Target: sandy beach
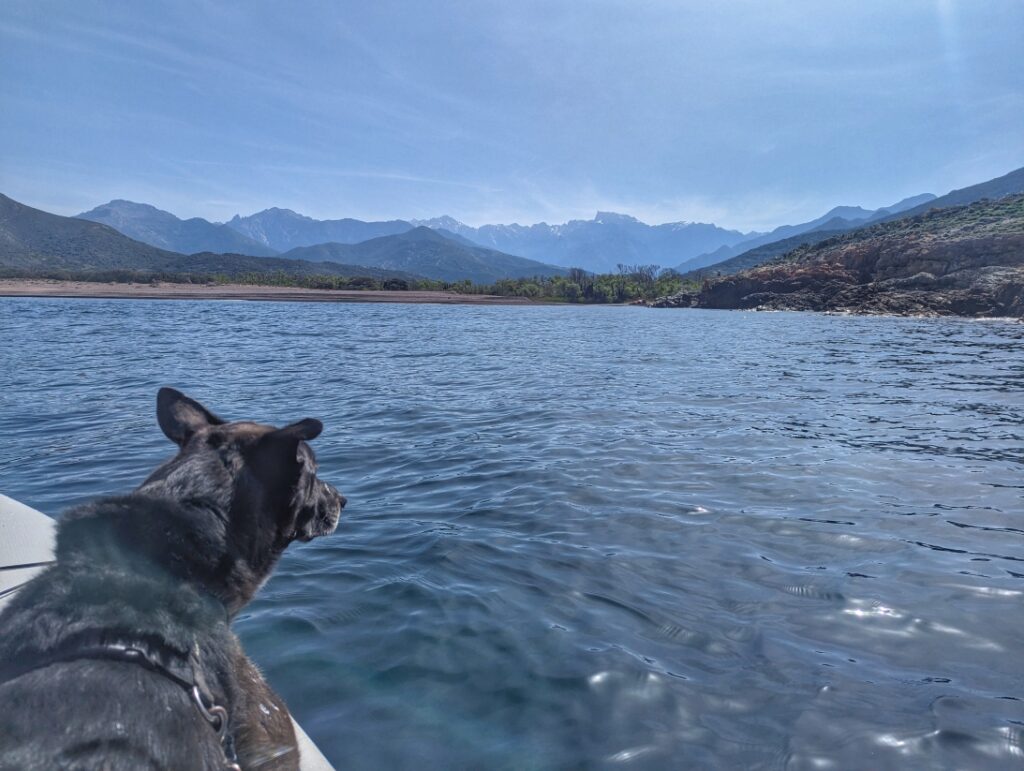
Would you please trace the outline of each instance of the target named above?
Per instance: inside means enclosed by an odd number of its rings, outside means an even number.
[[[527,298],[463,294],[439,291],[322,290],[294,287],[258,286],[233,284],[115,283],[87,282],[35,279],[0,279],[0,297],[46,297],[79,298],[278,301],[301,302],[369,302],[504,305],[524,305],[539,304]]]

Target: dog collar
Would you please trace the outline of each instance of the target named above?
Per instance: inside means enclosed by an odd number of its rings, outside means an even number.
[[[241,771],[229,725],[229,716],[226,708],[216,703],[199,667],[198,646],[194,646],[187,656],[164,645],[154,645],[143,640],[117,639],[113,640],[97,638],[84,639],[23,662],[11,662],[0,666],[0,686],[29,673],[55,664],[85,659],[94,659],[137,664],[168,679],[186,691],[190,699],[217,734],[223,755],[225,771]]]

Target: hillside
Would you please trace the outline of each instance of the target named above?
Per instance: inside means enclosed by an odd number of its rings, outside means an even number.
[[[878,220],[891,215],[901,214],[906,216],[918,207],[931,204],[930,208],[936,206],[932,202],[938,198],[933,194],[921,194],[906,198],[890,206],[877,210],[868,221]]]
[[[837,206],[816,219],[793,225],[782,225],[767,233],[758,234],[735,244],[725,246],[682,262],[676,268],[680,273],[687,274],[706,268],[716,268],[724,262],[745,254],[749,255],[755,249],[785,242],[797,244],[793,239],[800,235],[821,231],[831,232],[863,226],[876,219],[903,211],[936,198],[932,194],[921,194],[873,211],[857,206]],[[760,253],[772,255],[784,253],[774,247]],[[799,243],[814,242],[813,237]]]
[[[170,213],[149,205],[122,200],[114,200],[81,214],[76,217],[107,225],[132,239],[170,251],[188,254],[199,252],[234,253],[255,256],[274,256],[277,251],[242,234],[222,224],[215,224],[201,218],[181,219]]]
[[[756,267],[786,254],[803,245],[818,243],[846,232],[846,228],[834,230],[817,230],[801,234],[753,248],[737,256],[713,265],[684,273],[683,279],[689,281],[702,281],[708,278],[731,275]]]
[[[564,272],[561,268],[457,241],[429,228],[421,226],[404,233],[377,238],[356,244],[329,243],[293,249],[285,253],[283,257],[316,261],[332,260],[412,273],[430,278],[447,281],[471,280],[475,283],[491,283],[502,278],[557,275]]]
[[[181,256],[128,238],[110,227],[90,221],[56,215],[26,206],[0,193],[0,267],[11,269],[30,270],[56,269],[99,270],[128,267],[141,270],[151,270]]]
[[[972,316],[1024,316],[1024,195],[1013,195],[997,201],[982,201],[959,207],[942,208],[848,232],[817,244],[801,246],[779,260],[736,275],[706,281],[699,292],[686,292],[654,302],[660,307],[747,308],[913,314],[950,314]]]
[[[156,274],[216,274],[235,276],[251,273],[284,273],[301,276],[318,275],[389,277],[409,277],[407,273],[353,265],[240,255],[208,253],[185,255],[153,247],[130,238],[105,225],[81,219],[56,215],[29,207],[0,194],[0,271],[7,275],[83,275],[119,271]]]
[[[912,216],[925,213],[932,209],[966,205],[983,199],[997,200],[1007,196],[1024,192],[1024,166],[1003,176],[960,189],[954,190],[944,195],[921,204],[901,213],[888,215],[882,221],[887,221],[907,216]]]
[[[996,200],[1006,196],[1024,192],[1024,167],[997,178],[950,192],[940,197],[929,194],[913,196],[872,212],[856,207],[837,207],[816,220],[796,226],[782,226],[766,234],[730,247],[723,247],[710,254],[702,255],[679,266],[678,270],[689,278],[698,280],[719,274],[728,275],[764,263],[801,245],[821,242],[840,232],[926,213],[933,209],[964,205],[987,199]]]

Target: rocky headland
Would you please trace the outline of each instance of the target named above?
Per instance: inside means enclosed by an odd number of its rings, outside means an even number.
[[[924,315],[956,315],[976,317],[1024,317],[1024,193],[992,201],[982,201],[963,206],[932,210],[922,214],[852,231],[816,244],[802,246],[770,263],[734,275],[705,280],[698,291],[686,291],[651,302],[654,307],[829,311],[874,314]]]

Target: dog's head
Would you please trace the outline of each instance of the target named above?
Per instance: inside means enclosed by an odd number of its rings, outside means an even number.
[[[169,496],[180,502],[210,508],[224,519],[225,536],[233,557],[245,563],[247,581],[236,575],[236,593],[246,596],[232,597],[231,605],[244,604],[264,581],[283,550],[294,540],[306,541],[334,532],[346,500],[333,486],[317,478],[315,457],[307,442],[319,436],[323,428],[320,421],[308,418],[281,428],[246,421],[230,422],[218,417],[196,401],[171,388],[161,388],[157,398],[157,416],[162,431],[180,448],[177,456],[160,467],[140,486],[140,491]]]

